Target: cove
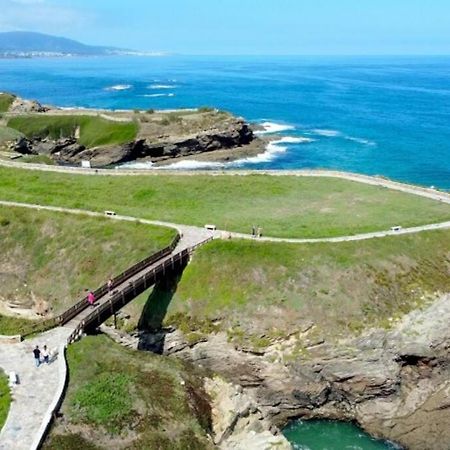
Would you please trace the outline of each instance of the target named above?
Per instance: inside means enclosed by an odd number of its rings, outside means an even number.
[[[324,420],[319,420],[303,421],[299,420],[291,423],[282,431],[284,435],[296,450],[388,450],[399,449],[402,448],[390,442],[376,439],[367,434],[354,423]]]

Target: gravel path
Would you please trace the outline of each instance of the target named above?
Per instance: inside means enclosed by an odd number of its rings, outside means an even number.
[[[137,222],[146,224],[169,227],[177,230],[185,239],[181,242],[185,242],[188,248],[210,237],[217,239],[224,239],[231,238],[251,240],[266,242],[273,242],[296,243],[300,244],[307,243],[321,243],[328,242],[333,243],[364,240],[389,236],[393,236],[418,233],[424,231],[450,228],[450,221],[407,228],[402,228],[396,231],[392,230],[384,230],[376,232],[325,238],[282,238],[266,236],[260,238],[256,238],[249,234],[233,232],[222,230],[209,231],[201,227],[179,224],[168,222],[143,219],[131,216],[116,215],[114,216],[106,216],[102,213],[79,209],[75,209],[7,201],[0,200],[0,205],[58,212],[91,216],[94,217],[106,217],[113,220]]]

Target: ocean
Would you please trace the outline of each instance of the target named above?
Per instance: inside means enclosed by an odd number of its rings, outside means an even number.
[[[206,167],[273,169],[327,168],[385,176],[397,180],[450,190],[450,57],[199,57],[189,56],[145,57],[107,57],[0,60],[0,91],[11,91],[21,96],[65,107],[85,107],[119,109],[152,109],[211,106],[227,110],[254,122],[264,124],[265,130],[277,139],[262,156],[223,166],[211,164]],[[178,165],[174,167],[205,167],[191,162]]]

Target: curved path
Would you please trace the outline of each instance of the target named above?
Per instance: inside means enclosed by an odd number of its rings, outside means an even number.
[[[221,230],[209,231],[201,227],[154,220],[142,219],[137,217],[120,215],[106,216],[102,213],[86,210],[42,205],[0,200],[0,205],[58,212],[108,218],[112,220],[138,222],[144,224],[154,225],[174,228],[184,237],[183,242],[191,242],[193,243],[203,241],[210,236],[216,239],[226,239],[231,238],[244,239],[265,242],[296,243],[300,244],[309,243],[333,243],[355,241],[384,237],[418,233],[424,231],[450,228],[450,221],[423,225],[414,227],[402,228],[396,231],[390,230],[384,230],[373,232],[334,237],[320,238],[284,238],[265,236],[260,238],[256,238],[249,234]],[[447,202],[450,203],[450,197]]]
[[[370,176],[348,172],[329,170],[220,170],[197,170],[193,171],[183,170],[176,170],[162,167],[154,169],[86,169],[79,167],[51,166],[47,165],[15,162],[0,159],[0,166],[19,169],[66,173],[81,175],[112,176],[134,176],[151,175],[156,176],[162,174],[171,175],[192,176],[199,175],[222,176],[245,176],[259,174],[263,175],[278,176],[319,177],[325,177],[338,178],[362,183],[375,186],[380,186],[407,193],[413,194],[447,203],[450,203],[450,193],[432,188],[422,187],[390,180],[381,176]]]
[[[76,321],[71,321],[62,327],[58,327],[44,333],[32,339],[17,343],[0,343],[0,366],[7,375],[12,371],[19,375],[20,384],[12,387],[12,401],[6,422],[0,434],[0,450],[34,450],[38,448],[41,441],[46,432],[54,411],[63,394],[67,375],[67,369],[64,354],[64,348],[69,337],[76,327]],[[206,229],[180,226],[179,231],[182,235],[174,251],[176,253],[199,245],[212,236]],[[55,353],[54,361],[48,365],[44,364],[36,369],[32,352],[33,348],[38,344],[41,348],[44,344]],[[9,204],[11,206],[23,206],[38,209],[45,209],[37,205]],[[98,213],[75,211],[76,214],[103,215]],[[137,220],[133,218],[123,217],[118,220]],[[0,204],[8,204],[6,201]],[[123,283],[128,284],[128,280]]]

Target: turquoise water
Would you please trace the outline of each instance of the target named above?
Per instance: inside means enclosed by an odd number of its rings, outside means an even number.
[[[287,439],[291,442],[296,450],[388,450],[399,449],[399,447],[385,441],[376,440],[364,432],[358,427],[351,423],[331,421],[311,420],[313,421],[300,421],[294,422],[284,429],[283,433]]]
[[[240,162],[237,166],[264,169],[327,168],[382,175],[404,181],[450,189],[450,57],[332,58],[292,57],[192,57],[173,56],[160,58],[138,57],[65,58],[53,59],[0,60],[0,91],[13,91],[23,96],[62,106],[142,109],[192,107],[211,105],[231,111],[253,121],[272,123],[272,130],[279,130],[279,140],[264,156]]]

